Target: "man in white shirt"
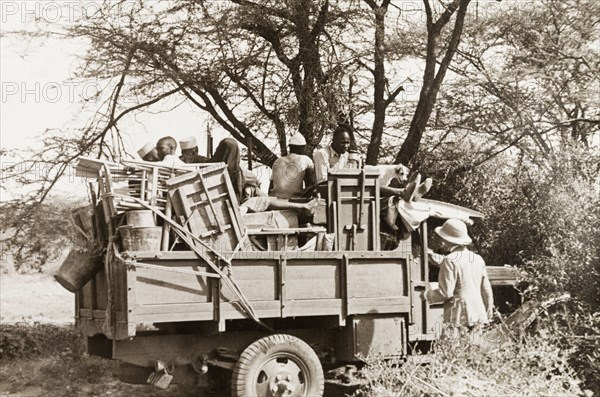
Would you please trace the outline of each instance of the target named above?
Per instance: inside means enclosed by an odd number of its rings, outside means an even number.
[[[271,185],[272,188],[268,195],[283,199],[287,199],[301,196],[305,188],[314,185],[314,165],[312,160],[307,156],[303,154],[306,144],[306,140],[302,134],[297,133],[291,137],[289,144],[289,154],[280,158],[274,162],[272,170]]]
[[[172,137],[168,136],[162,138],[157,141],[156,147],[160,165],[171,168],[185,166],[185,163],[178,158],[175,154],[177,147],[177,141]]]
[[[328,172],[346,168],[348,163],[348,152],[351,142],[351,127],[347,125],[339,125],[333,133],[333,139],[330,145],[322,149],[316,150],[313,155],[316,177],[316,182],[320,183],[327,180]]]

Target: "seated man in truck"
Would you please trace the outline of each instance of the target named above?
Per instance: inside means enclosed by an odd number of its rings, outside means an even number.
[[[256,175],[248,170],[244,171],[241,167],[241,159],[239,147],[237,141],[231,138],[225,138],[219,144],[211,160],[213,162],[224,162],[227,166],[228,173],[232,182],[240,207],[241,212],[244,213],[249,210],[253,212],[261,212],[269,210],[281,210],[290,209],[309,214],[313,214],[318,204],[318,199],[314,199],[307,203],[295,203],[285,200],[267,196],[260,188],[260,184]]]
[[[153,162],[159,161],[157,150],[154,143],[150,142],[147,142],[144,146],[137,151],[138,154],[144,161]]]
[[[326,147],[321,149],[315,150],[313,156],[316,178],[316,183],[320,184],[328,179],[328,172],[346,168],[348,161],[348,152],[352,139],[351,137],[352,127],[346,124],[340,124],[335,130],[333,134],[333,141]]]
[[[175,139],[170,136],[159,139],[156,145],[159,160],[159,164],[163,166],[173,168],[171,167],[185,166],[185,163],[178,158],[175,154],[177,147],[177,143]]]
[[[296,133],[291,138],[289,142],[289,154],[278,159],[274,163],[272,168],[271,185],[269,195],[282,199],[287,199],[295,197],[301,197],[305,187],[313,186],[315,179],[313,161],[307,156],[303,154],[306,146],[306,140],[302,134]]]
[[[179,140],[182,155],[178,158],[186,164],[205,163],[209,162],[209,158],[199,155],[198,152],[199,151],[196,139],[192,136],[188,136]]]

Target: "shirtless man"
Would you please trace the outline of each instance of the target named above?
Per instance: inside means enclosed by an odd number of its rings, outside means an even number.
[[[274,163],[272,168],[271,187],[268,195],[283,199],[288,199],[294,197],[301,197],[305,187],[313,186],[315,182],[313,161],[307,156],[303,154],[306,144],[306,140],[300,133],[296,133],[289,141],[289,154],[278,159]]]

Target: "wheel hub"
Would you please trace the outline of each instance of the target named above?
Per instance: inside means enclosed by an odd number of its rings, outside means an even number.
[[[274,397],[288,397],[292,396],[297,389],[298,384],[299,380],[292,375],[291,373],[282,371],[280,372],[271,379],[270,386],[271,395]]]

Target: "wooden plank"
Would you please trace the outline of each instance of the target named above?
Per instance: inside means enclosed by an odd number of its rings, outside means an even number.
[[[344,255],[354,262],[360,264],[361,262],[371,262],[375,260],[386,263],[397,263],[398,260],[405,260],[408,255],[406,252],[398,251],[381,251],[377,252],[365,251],[349,251],[345,252],[337,251],[322,251],[300,252],[293,252],[293,257],[288,255],[288,259],[293,260],[308,260],[312,263],[317,263],[316,260],[325,259],[336,259],[341,260]],[[171,251],[167,252],[145,251],[131,252],[132,258],[144,260],[155,260],[159,258],[163,261],[190,261],[191,264],[197,261],[203,262],[192,250],[188,251]],[[254,251],[255,252],[240,252],[233,254],[234,266],[249,264],[256,260],[277,261],[280,255],[279,253]]]
[[[193,303],[156,304],[148,305],[136,305],[131,311],[129,320],[132,321],[131,317],[154,315],[177,314],[182,315],[188,313],[191,315],[200,315],[203,320],[213,320],[213,302],[195,302]]]
[[[151,175],[152,179],[151,186],[151,197],[149,198],[150,202],[150,205],[156,205],[156,203],[158,192],[158,169],[154,168]]]
[[[270,263],[260,263],[250,266],[233,266],[232,269],[234,278],[239,288],[244,294],[249,301],[262,301],[279,300],[279,279],[278,262],[274,262]],[[231,290],[225,287],[221,289],[221,296],[223,300],[238,300]]]
[[[279,285],[280,311],[281,317],[284,318],[286,317],[286,309],[287,293],[286,295],[287,288],[286,284],[287,278],[286,272],[287,262],[287,258],[283,252],[279,261]]]
[[[192,188],[189,186],[183,186],[176,189],[175,192],[177,196],[178,201],[182,206],[178,209],[182,211],[182,213],[177,215],[183,215],[186,220],[187,228],[191,231],[193,235],[198,235],[205,231],[203,223],[198,211],[193,211],[189,206],[189,199],[187,198],[187,194]]]
[[[136,322],[136,320],[132,319],[131,316],[137,305],[136,298],[136,289],[133,287],[136,283],[136,273],[135,268],[129,268],[125,273],[126,278],[127,292],[126,297],[127,317],[126,322]],[[134,326],[131,330],[128,326],[128,330],[127,334],[132,337],[135,336],[136,331]],[[127,266],[127,264],[125,263],[122,265]]]
[[[161,251],[165,251],[169,250],[170,227],[167,221],[163,223],[161,242]],[[171,219],[172,213],[172,208],[170,196],[167,196],[167,199],[165,209],[165,216],[167,219]]]
[[[91,309],[84,308],[80,308],[79,311],[79,316],[82,317],[89,318],[93,318],[93,310]]]
[[[211,209],[213,216],[216,220],[218,227],[222,234],[225,230],[223,229],[223,225],[219,220],[219,218],[215,209],[215,207],[213,203],[213,199],[209,193],[207,188],[201,175],[198,179],[199,185],[200,185],[202,190],[206,196],[206,200],[208,201],[209,206]]]
[[[349,298],[372,298],[389,296],[393,296],[399,293],[407,297],[409,292],[404,286],[404,281],[407,276],[406,263],[379,263],[366,261],[361,263],[351,262],[348,271]]]
[[[341,297],[343,288],[340,284],[340,273],[342,273],[339,260],[320,260],[313,263],[305,260],[288,259],[286,269],[286,278],[284,279],[287,289],[287,296],[288,300],[308,299],[312,298],[317,299],[333,299]]]
[[[303,228],[300,227],[296,228],[288,228],[276,229],[272,228],[252,229],[248,229],[248,235],[286,235],[306,233],[313,233],[315,234],[324,232],[327,230],[323,227],[307,227]]]
[[[348,311],[348,290],[349,286],[348,281],[348,274],[349,260],[347,255],[342,256],[342,268],[340,280],[341,288],[341,296],[343,304],[342,313],[342,317],[344,318],[348,317],[349,312]]]
[[[211,295],[209,287],[209,282],[206,277],[202,277],[200,286],[196,277],[182,274],[171,274],[167,277],[157,278],[150,274],[146,275],[140,274],[136,280],[136,284],[133,286],[135,290],[137,304],[142,305],[171,304],[181,304],[201,302],[208,302]],[[144,270],[139,269],[140,273]]]
[[[235,212],[231,204],[230,200],[226,200],[225,202],[229,215],[232,220],[233,229],[235,233],[238,244],[244,239],[239,223],[237,222]]]
[[[134,313],[130,313],[130,320],[136,323],[146,323],[169,322],[201,321],[213,321],[213,315],[212,311],[208,312],[201,312],[197,311],[190,307],[189,310],[184,312],[179,312],[151,313],[140,313],[137,309]]]
[[[96,319],[106,319],[106,311],[104,310],[93,310],[92,313],[92,317]]]
[[[410,298],[407,296],[389,296],[377,298],[352,298],[352,309],[356,310],[360,308],[371,308],[375,310],[380,307],[389,306],[403,306],[407,308],[407,312],[410,311]],[[356,314],[355,311],[348,314]]]

